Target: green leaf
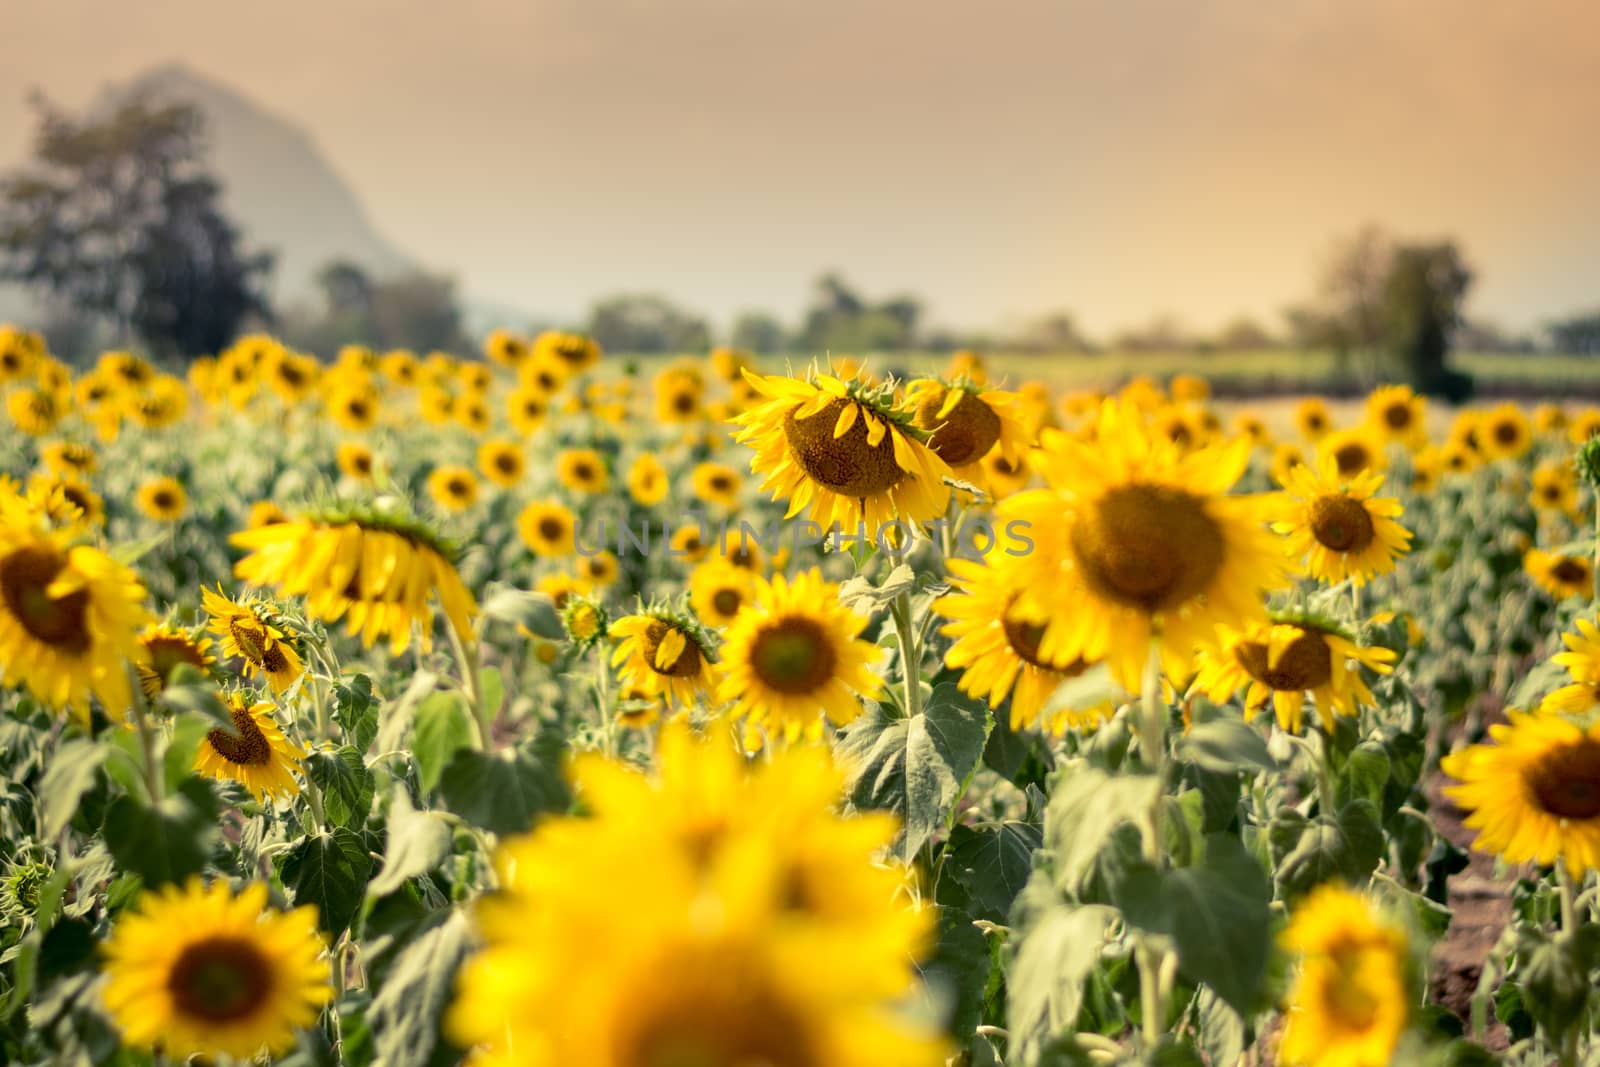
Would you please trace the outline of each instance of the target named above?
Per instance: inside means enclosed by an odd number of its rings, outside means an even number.
[[[1047,912],[1024,934],[1007,974],[1007,1019],[1015,1061],[1028,1063],[1055,1035],[1074,1026],[1082,1003],[1084,985],[1100,957],[1108,926],[1117,914],[1113,909],[1098,905],[1075,908],[1057,907]]]
[[[121,868],[139,875],[150,888],[178,881],[202,870],[210,856],[217,832],[217,801],[208,782],[191,777],[156,807],[148,806],[130,794],[117,797],[108,806],[103,826],[104,842]]]
[[[860,614],[871,615],[881,609],[902,592],[910,590],[915,585],[916,573],[909,565],[902,563],[892,568],[880,585],[874,586],[865,576],[857,575],[842,583],[837,594],[840,601]]]
[[[1172,938],[1178,953],[1180,972],[1192,981],[1205,983],[1242,1015],[1251,1011],[1266,970],[1271,942],[1270,883],[1258,863],[1231,834],[1207,835],[1203,859],[1197,866],[1160,872],[1147,864],[1130,871],[1119,887],[1118,905],[1131,925]]]
[[[567,790],[557,760],[544,758],[525,748],[501,753],[486,753],[472,748],[463,748],[457,751],[440,777],[439,790],[447,808],[472,825],[498,833],[526,832],[540,813],[564,809],[567,803]]]
[[[918,968],[926,994],[935,1001],[934,1012],[944,1018],[947,1032],[958,1037],[969,1036],[980,1022],[985,989],[989,978],[992,959],[987,939],[958,909],[941,908],[937,945],[931,958]]]
[[[411,748],[417,765],[420,784],[424,792],[432,791],[438,784],[443,771],[457,752],[468,747],[472,743],[473,727],[464,698],[457,692],[436,692],[424,698],[416,708],[415,725]]]
[[[333,752],[319,751],[308,756],[305,762],[306,772],[320,791],[325,815],[334,825],[360,830],[370,812],[375,788],[374,776],[364,763],[361,753],[354,746],[346,745]]]
[[[1196,1040],[1211,1065],[1236,1064],[1242,1055],[1246,1044],[1246,1029],[1243,1017],[1219,997],[1211,988],[1202,986],[1196,994],[1195,1011],[1197,1022]]]
[[[195,712],[209,720],[214,727],[220,727],[231,736],[238,736],[231,712],[221,699],[217,684],[211,677],[191,664],[181,663],[174,668],[165,687],[156,699],[157,703],[177,712]]]
[[[374,1037],[374,1062],[394,1067],[427,1067],[441,1041],[438,1026],[454,990],[457,970],[471,947],[471,925],[460,911],[454,911],[412,940],[396,957],[371,1003],[369,1018]]]
[[[1261,735],[1240,719],[1218,718],[1194,725],[1177,746],[1177,756],[1213,772],[1245,771],[1250,772],[1277,772],[1278,765],[1269,752],[1267,743]]]
[[[1277,881],[1284,899],[1293,899],[1330,880],[1341,879],[1352,884],[1363,884],[1376,868],[1384,853],[1385,840],[1375,807],[1367,800],[1357,800],[1345,806],[1336,816],[1320,815],[1305,824],[1294,845],[1283,857],[1277,868]]]
[[[379,710],[379,726],[376,743],[380,752],[387,753],[411,747],[414,718],[417,708],[423,700],[435,691],[440,677],[432,671],[420,670],[415,673],[406,688],[397,699],[383,701]]]
[[[387,827],[387,843],[383,865],[369,887],[369,892],[377,896],[385,895],[399,888],[406,880],[426,873],[434,868],[449,855],[452,845],[452,834],[448,825],[437,813],[415,810],[404,787],[397,787],[391,804]]]
[[[173,729],[162,758],[164,785],[169,792],[177,789],[183,781],[194,773],[195,759],[202,742],[211,731],[218,728],[213,720],[199,713],[187,712],[175,716]]]
[[[997,825],[974,828],[959,824],[951,832],[944,860],[944,876],[953,878],[965,888],[970,898],[974,917],[1001,924],[1007,922],[1012,903],[1030,876],[1033,851],[1043,845],[1040,828],[1024,822],[1008,821]]]
[[[345,740],[362,753],[368,752],[377,734],[379,703],[373,695],[371,678],[364,674],[357,674],[348,680],[339,682],[334,689],[334,717],[344,732]]]
[[[1153,774],[1112,774],[1082,763],[1064,769],[1057,778],[1044,819],[1044,840],[1052,855],[1057,885],[1075,893],[1097,856],[1118,826],[1145,818],[1161,794],[1160,780]]]
[[[109,754],[109,750],[91,740],[73,739],[61,744],[51,756],[39,786],[39,801],[42,811],[42,829],[45,840],[54,841],[72,819],[84,794],[93,787],[99,769]]]
[[[562,640],[566,635],[552,598],[545,594],[499,586],[487,591],[480,612],[484,621],[497,620],[521,626],[537,636],[552,640]]]
[[[496,720],[504,699],[504,685],[501,671],[495,667],[486,667],[479,672],[479,692],[486,718],[490,723]]]
[[[1389,758],[1380,742],[1366,741],[1357,746],[1349,755],[1337,781],[1337,798],[1341,805],[1357,799],[1365,799],[1377,807],[1382,804],[1384,789],[1390,774]]]
[[[372,865],[372,861],[362,837],[351,829],[341,826],[305,837],[287,854],[280,871],[281,879],[296,905],[313,904],[317,906],[319,926],[334,940],[349,926],[361,904]]]
[[[844,730],[837,751],[851,778],[849,796],[856,808],[888,810],[901,816],[903,826],[895,844],[899,857],[909,860],[935,831],[943,827],[964,786],[979,765],[991,720],[986,707],[961,694],[952,681],[935,687],[922,713],[908,718],[888,719],[879,705],[873,704]]]

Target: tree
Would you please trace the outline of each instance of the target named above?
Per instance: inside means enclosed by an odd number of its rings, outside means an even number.
[[[1215,344],[1218,349],[1229,351],[1245,351],[1269,348],[1275,343],[1274,339],[1262,326],[1252,319],[1241,316],[1228,323],[1218,333]]]
[[[81,314],[107,320],[120,338],[136,333],[154,351],[190,356],[225,346],[248,318],[271,316],[263,290],[273,262],[269,254],[243,252],[238,231],[217,206],[221,188],[200,163],[201,115],[186,104],[155,105],[141,98],[126,101],[105,117],[74,120],[37,95],[32,102],[39,116],[34,162],[0,180],[0,278],[43,291]]]
[[[735,317],[729,336],[730,345],[737,349],[763,354],[782,353],[788,346],[787,333],[779,320],[769,313],[758,311],[746,311]]]
[[[812,303],[805,316],[798,340],[809,351],[837,354],[904,350],[914,346],[922,308],[917,299],[903,294],[875,304],[862,297],[837,274],[830,273],[818,278]]]
[[[1462,400],[1470,390],[1470,379],[1446,367],[1452,332],[1460,320],[1461,305],[1473,277],[1453,241],[1396,246],[1382,290],[1382,324],[1386,350],[1396,370],[1419,391],[1436,393]]]
[[[1552,322],[1548,327],[1552,348],[1558,352],[1600,356],[1600,307],[1592,311]]]
[[[710,344],[710,332],[705,320],[679,308],[664,297],[652,294],[617,294],[594,303],[586,331],[607,351],[634,353],[693,352],[706,350]]]
[[[1081,332],[1074,317],[1066,312],[1053,312],[1029,322],[1009,344],[1022,351],[1044,353],[1081,353],[1093,351],[1095,347]]]
[[[280,331],[285,341],[295,347],[318,352],[333,352],[344,344],[360,343],[382,349],[407,348],[418,351],[459,350],[472,347],[462,328],[462,315],[453,278],[419,271],[381,279],[373,279],[362,266],[349,261],[335,260],[325,265],[316,275],[324,305],[319,316],[313,309],[292,309],[285,317]]]

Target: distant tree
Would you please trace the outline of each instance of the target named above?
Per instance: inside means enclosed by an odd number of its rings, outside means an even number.
[[[454,278],[419,271],[381,279],[372,278],[361,265],[337,259],[324,266],[316,275],[324,303],[320,313],[301,307],[282,317],[282,339],[296,347],[320,353],[332,353],[345,344],[360,343],[382,349],[407,348],[417,351],[444,350],[460,351],[472,345],[464,331]]]
[[[247,319],[271,315],[263,288],[273,262],[269,254],[243,252],[238,231],[217,206],[220,188],[200,162],[201,116],[187,105],[155,105],[139,98],[125,102],[105,117],[74,120],[37,95],[31,100],[39,117],[34,162],[0,179],[0,278],[43,291],[82,314],[107,320],[121,339],[136,333],[152,350],[190,356],[222,347]]]
[[[317,274],[316,279],[330,313],[342,313],[371,316],[373,303],[373,282],[361,265],[345,260],[334,260],[325,265]]]
[[[1600,355],[1600,308],[1550,323],[1547,329],[1552,349],[1559,352],[1589,355]]]
[[[1470,379],[1446,367],[1452,333],[1460,319],[1461,306],[1473,276],[1453,241],[1396,246],[1383,286],[1382,317],[1384,345],[1394,371],[1419,390],[1462,400],[1470,389]]]
[[[1480,319],[1462,319],[1453,331],[1452,346],[1456,349],[1468,352],[1523,353],[1533,352],[1537,348],[1531,337],[1516,334],[1491,321]]]
[[[1076,353],[1093,351],[1095,346],[1081,332],[1073,316],[1065,312],[1053,312],[1032,320],[1009,342],[1009,346],[1028,352],[1051,353]]]
[[[1113,338],[1112,347],[1127,352],[1171,352],[1187,350],[1194,347],[1194,341],[1176,318],[1170,315],[1159,315],[1143,326],[1121,331]]]
[[[710,331],[704,319],[683,310],[662,296],[651,294],[619,294],[598,301],[591,309],[586,331],[608,351],[636,353],[692,352],[706,350],[710,344]]]
[[[1240,317],[1231,321],[1218,332],[1214,341],[1214,347],[1226,351],[1242,351],[1257,350],[1271,347],[1277,342],[1267,330],[1254,320],[1247,317]]]
[[[798,339],[803,347],[815,353],[827,352],[836,354],[903,350],[915,347],[922,306],[916,298],[902,295],[874,304],[863,298],[837,274],[828,273],[816,281],[812,302],[805,315]]]
[[[734,348],[762,354],[771,354],[785,351],[788,347],[788,336],[781,322],[770,313],[758,311],[748,311],[740,314],[734,320],[729,336],[730,345]]]

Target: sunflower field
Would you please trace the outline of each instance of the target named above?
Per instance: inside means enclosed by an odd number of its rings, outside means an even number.
[[[573,333],[491,334],[481,358],[347,347],[327,362],[256,335],[174,373],[126,351],[68,368],[35,332],[0,327],[6,434],[0,462],[0,1054],[5,1064],[527,1064],[536,1067],[987,1067],[1600,1064],[1595,979],[1600,959],[1600,655],[1594,537],[1600,411],[1508,405],[1441,412],[1404,387],[1378,388],[1359,410],[1314,398],[1271,411],[1214,404],[1202,378],[1137,379],[1106,396],[996,380],[973,353],[910,381],[850,359],[791,369],[723,349],[642,369]]]

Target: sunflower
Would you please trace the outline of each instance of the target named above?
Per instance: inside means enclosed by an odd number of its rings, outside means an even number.
[[[66,402],[53,393],[39,388],[22,388],[11,392],[6,399],[8,414],[19,429],[32,436],[41,436],[51,431],[66,412]]]
[[[415,353],[404,349],[394,349],[379,357],[378,366],[379,373],[396,385],[408,387],[416,383],[419,370],[419,362]]]
[[[544,424],[549,415],[549,400],[547,394],[527,386],[520,386],[507,396],[507,416],[514,429],[524,436],[531,434]]]
[[[88,485],[75,479],[46,476],[30,478],[26,497],[37,512],[48,519],[54,527],[95,527],[105,523],[105,508],[103,498]]]
[[[463,965],[444,1029],[456,1044],[477,1047],[485,1062],[532,1067],[660,1067],[671,1064],[807,1067],[934,1067],[950,1052],[930,1027],[897,1009],[918,990],[913,964],[933,946],[936,909],[905,906],[902,873],[873,860],[894,838],[895,821],[879,813],[844,819],[833,813],[844,779],[817,751],[781,752],[752,765],[724,739],[695,743],[679,727],[663,729],[656,780],[594,758],[578,764],[576,787],[593,816],[547,818],[532,835],[507,841],[497,857],[501,890],[480,902],[475,915],[486,947]]]
[[[577,577],[559,572],[541,576],[535,583],[535,590],[550,597],[557,611],[561,611],[573,597],[583,595],[588,592],[588,585]]]
[[[263,603],[235,600],[223,593],[219,584],[216,593],[202,587],[202,604],[210,618],[206,629],[220,639],[222,654],[244,661],[244,674],[248,677],[258,673],[266,677],[273,692],[280,695],[288,690],[305,670],[298,648],[300,637],[278,614]]]
[[[1017,394],[984,389],[964,380],[949,385],[936,380],[924,379],[909,383],[906,402],[912,407],[914,424],[928,433],[927,446],[947,464],[959,479],[981,484],[984,472],[981,462],[996,447],[1010,461],[1019,462],[1029,444],[1029,435],[1020,418]]]
[[[1444,470],[1452,474],[1466,474],[1474,470],[1482,460],[1481,455],[1474,449],[1461,442],[1453,441],[1443,446],[1439,453],[1440,464]]]
[[[109,713],[119,716],[132,699],[125,663],[143,663],[146,655],[136,635],[151,620],[143,605],[146,593],[136,573],[94,547],[74,544],[70,531],[45,529],[38,514],[13,493],[0,492],[0,666],[0,678],[6,685],[27,687],[41,703],[54,708],[67,707],[86,719],[91,695],[97,697]]]
[[[638,505],[645,507],[653,506],[665,498],[669,488],[669,473],[654,452],[646,452],[639,455],[630,466],[626,480],[629,494]]]
[[[1575,445],[1582,445],[1595,435],[1600,434],[1600,408],[1589,407],[1581,410],[1573,415],[1568,425],[1568,440]]]
[[[1532,444],[1532,431],[1525,415],[1516,404],[1508,402],[1500,405],[1483,415],[1479,435],[1479,447],[1489,459],[1517,459],[1526,453]]]
[[[1270,463],[1270,472],[1274,480],[1281,485],[1286,483],[1295,469],[1304,466],[1306,462],[1303,451],[1296,445],[1285,442],[1275,446]]]
[[[575,547],[576,517],[569,509],[556,501],[532,501],[520,511],[516,521],[518,533],[530,551],[543,556],[563,556],[573,554]]]
[[[278,1055],[294,1045],[296,1031],[312,1026],[334,994],[324,941],[317,931],[317,909],[311,904],[285,912],[269,906],[267,884],[251,881],[236,895],[223,880],[206,887],[196,875],[183,888],[174,884],[143,892],[133,910],[120,915],[106,943],[104,1002],[129,1045],[161,1051],[178,1060],[229,1056],[244,1062],[263,1052]]]
[[[1574,470],[1569,464],[1547,461],[1535,467],[1532,477],[1532,488],[1529,498],[1531,504],[1537,509],[1574,514],[1578,506],[1578,489]]]
[[[1383,647],[1363,648],[1329,626],[1307,621],[1281,621],[1255,623],[1242,631],[1220,626],[1215,643],[1202,644],[1196,658],[1197,674],[1191,689],[1220,704],[1243,690],[1246,719],[1251,717],[1271,699],[1281,729],[1299,734],[1306,694],[1312,695],[1324,729],[1332,731],[1335,715],[1355,716],[1359,705],[1371,705],[1374,697],[1361,675],[1361,667],[1388,674],[1397,654]]]
[[[602,606],[590,598],[579,596],[568,597],[560,612],[562,624],[572,642],[586,646],[604,637],[607,631],[608,617]]]
[[[1211,397],[1211,388],[1207,380],[1200,376],[1188,374],[1176,374],[1169,380],[1168,390],[1174,402],[1187,404],[1204,402]]]
[[[1407,941],[1400,927],[1378,916],[1363,897],[1341,886],[1324,884],[1311,892],[1295,909],[1279,940],[1283,947],[1299,957],[1299,970],[1288,996],[1287,1020],[1278,1052],[1288,1067],[1387,1067],[1408,1024]]]
[[[478,481],[470,469],[461,465],[446,465],[433,469],[427,480],[427,489],[434,503],[443,510],[449,512],[462,512],[476,502],[478,494]]]
[[[733,420],[744,427],[735,438],[754,447],[753,472],[767,474],[761,488],[771,491],[773,499],[788,499],[790,518],[810,505],[810,520],[828,530],[840,527],[853,532],[864,523],[871,538],[889,521],[927,522],[944,513],[948,502],[950,467],[924,443],[923,432],[914,428],[902,410],[893,405],[892,387],[874,388],[857,379],[849,381],[817,373],[810,381],[747,374],[748,379],[766,400]]]
[[[189,632],[171,626],[151,624],[141,632],[138,639],[146,654],[144,660],[136,665],[145,697],[153,700],[168,684],[173,671],[184,663],[210,675],[216,660],[210,653],[212,642],[209,638],[192,636]]]
[[[1187,407],[1179,405],[1166,405],[1150,414],[1151,427],[1157,435],[1185,451],[1204,445],[1210,437],[1195,417],[1196,413]]]
[[[370,481],[375,474],[376,460],[373,451],[363,443],[351,441],[338,443],[335,454],[336,463],[340,471],[348,477],[361,481]]]
[[[273,390],[285,404],[293,405],[305,400],[316,388],[321,370],[320,366],[314,358],[298,353],[284,351],[270,363],[268,380]]]
[[[431,647],[428,605],[429,593],[435,594],[449,622],[464,642],[472,639],[471,620],[478,608],[453,564],[453,550],[419,523],[369,510],[330,510],[299,516],[287,522],[233,534],[229,542],[252,553],[235,564],[235,575],[254,585],[270,585],[286,596],[305,596],[309,614],[330,624],[344,618],[348,634],[360,634],[364,648],[388,634],[392,653],[398,655],[409,646],[413,625],[420,622],[423,648]]]
[[[557,476],[563,486],[574,491],[593,494],[605,491],[609,484],[609,475],[604,457],[592,448],[562,450],[557,457]]]
[[[695,420],[701,415],[703,383],[696,377],[674,367],[657,375],[653,383],[655,415],[658,421],[670,424],[687,423]]]
[[[1281,503],[1281,516],[1273,528],[1283,535],[1290,558],[1304,562],[1311,576],[1331,584],[1350,580],[1360,587],[1373,577],[1393,571],[1396,559],[1408,551],[1412,534],[1394,520],[1404,512],[1396,499],[1373,497],[1383,482],[1383,474],[1369,470],[1348,477],[1340,473],[1332,456],[1325,457],[1320,472],[1305,465],[1290,472]]]
[[[450,390],[441,386],[428,386],[419,391],[417,399],[419,413],[426,423],[435,426],[449,425],[455,419],[455,396]]]
[[[187,496],[181,484],[172,477],[164,476],[143,483],[136,493],[136,505],[150,519],[163,522],[173,522],[181,518],[187,508]]]
[[[1090,665],[1081,661],[1063,663],[1044,660],[1038,651],[1044,627],[1009,617],[1008,613],[1019,593],[1007,587],[989,567],[973,560],[954,558],[947,563],[955,592],[933,602],[933,610],[951,620],[940,631],[955,640],[945,657],[945,665],[962,671],[960,690],[985,699],[997,710],[1010,695],[1010,724],[1013,731],[1038,725],[1055,734],[1070,728],[1092,728],[1113,711],[1109,703],[1057,712],[1049,722],[1041,723],[1041,711],[1060,683],[1082,674]]]
[[[697,563],[706,558],[711,547],[706,541],[705,532],[699,524],[687,524],[676,529],[670,537],[668,555],[674,558],[682,559],[690,563]]]
[[[728,627],[722,652],[718,698],[733,705],[731,713],[793,741],[803,735],[814,740],[822,735],[824,719],[840,726],[861,714],[861,698],[876,699],[883,679],[872,669],[882,654],[880,648],[858,636],[870,620],[838,600],[838,587],[825,581],[815,567],[790,581],[780,574],[769,581],[755,578],[755,596]]]
[[[1580,618],[1575,621],[1576,631],[1563,633],[1562,638],[1565,650],[1552,657],[1553,662],[1566,667],[1573,682],[1548,694],[1540,704],[1540,711],[1573,714],[1585,713],[1600,704],[1600,628],[1591,620]]]
[[[1413,451],[1425,444],[1427,439],[1425,424],[1425,399],[1415,394],[1408,385],[1379,386],[1368,397],[1366,403],[1366,423],[1382,440],[1399,442]]]
[[[592,585],[599,586],[606,586],[616,581],[619,575],[619,563],[615,554],[609,550],[602,550],[591,554],[582,556],[577,565],[580,576]]]
[[[457,423],[474,434],[482,433],[488,430],[492,421],[490,410],[485,400],[479,395],[465,395],[458,398],[454,405],[453,412]]]
[[[1586,728],[1560,714],[1510,712],[1509,723],[1490,726],[1491,742],[1472,746],[1442,758],[1441,770],[1459,783],[1445,788],[1446,794],[1469,813],[1464,824],[1478,833],[1473,847],[1497,855],[1511,865],[1531,861],[1548,866],[1560,858],[1573,878],[1580,882],[1588,870],[1600,867],[1600,721]]]
[[[1328,433],[1318,443],[1318,456],[1322,459],[1331,459],[1335,464],[1339,475],[1345,478],[1352,478],[1364,472],[1385,470],[1387,462],[1382,442],[1371,430],[1365,426]]]
[[[1265,423],[1259,415],[1251,411],[1244,411],[1236,415],[1233,422],[1233,429],[1235,433],[1248,439],[1255,447],[1263,447],[1272,444],[1272,436]]]
[[[551,360],[565,367],[570,375],[596,365],[602,357],[602,347],[591,338],[581,334],[561,331],[546,331],[538,336],[534,343],[534,354],[539,358]]]
[[[380,408],[378,397],[367,385],[342,387],[330,397],[328,404],[332,416],[338,425],[346,430],[355,432],[367,430],[376,424]]]
[[[527,340],[505,329],[495,329],[483,341],[483,353],[491,360],[504,366],[517,367],[523,364],[532,353],[532,348]]]
[[[993,450],[978,463],[983,475],[983,484],[987,487],[992,499],[1001,500],[1026,488],[1030,480],[1031,471],[1023,457],[1009,458],[998,450]]]
[[[1432,446],[1425,446],[1413,455],[1410,488],[1417,493],[1428,493],[1433,491],[1437,485],[1444,466],[1444,458],[1441,450]]]
[[[61,477],[83,477],[95,472],[98,464],[98,457],[93,447],[82,442],[58,441],[44,445],[41,450],[41,457],[47,468]]]
[[[688,619],[664,609],[648,608],[613,622],[608,635],[618,643],[610,662],[621,671],[625,684],[633,684],[653,696],[663,697],[672,707],[688,707],[710,690],[713,679],[710,643],[700,627]]]
[[[702,622],[711,627],[725,627],[733,622],[742,608],[753,600],[756,588],[756,577],[751,571],[719,559],[696,566],[689,576],[689,590],[691,607]]]
[[[481,444],[476,455],[479,469],[486,478],[501,488],[513,488],[523,477],[526,467],[526,461],[521,446],[516,442],[504,439],[492,439]]]
[[[1294,411],[1294,422],[1302,437],[1311,442],[1316,442],[1331,431],[1333,426],[1332,418],[1327,406],[1321,399],[1311,397],[1300,400],[1296,405]]]
[[[1265,525],[1272,512],[1268,497],[1224,495],[1249,465],[1250,445],[1241,438],[1184,453],[1154,435],[1139,409],[1123,401],[1108,401],[1099,414],[1094,442],[1076,440],[1058,431],[1047,432],[1032,462],[1051,487],[1019,494],[997,506],[996,527],[1025,522],[1037,547],[1030,553],[998,563],[1009,586],[1022,591],[1007,616],[1044,627],[1038,656],[1051,663],[1106,660],[1119,684],[1137,694],[1153,639],[1159,643],[1165,668],[1173,679],[1186,676],[1194,646],[1218,624],[1242,624],[1265,616],[1260,594],[1288,580],[1281,546]]]
[[[741,479],[737,471],[725,464],[707,462],[698,464],[692,472],[691,481],[694,495],[703,502],[731,509],[737,505]]]
[[[1541,403],[1533,409],[1533,425],[1540,434],[1555,436],[1568,428],[1569,420],[1566,412],[1559,404],[1549,403]]]
[[[268,702],[247,703],[244,693],[234,692],[226,695],[226,704],[233,722],[233,733],[217,728],[211,730],[202,741],[196,754],[194,770],[201,775],[215,779],[238,782],[264,804],[270,796],[287,797],[300,793],[300,786],[293,776],[307,753],[287,739],[272,715],[273,705]]]
[[[1591,597],[1595,591],[1593,567],[1588,557],[1531,548],[1524,555],[1523,566],[1536,585],[1558,600],[1574,597]]]
[[[708,361],[714,374],[721,380],[731,383],[740,380],[744,369],[753,366],[753,360],[748,353],[736,349],[720,346],[716,346],[711,349],[708,355]]]

